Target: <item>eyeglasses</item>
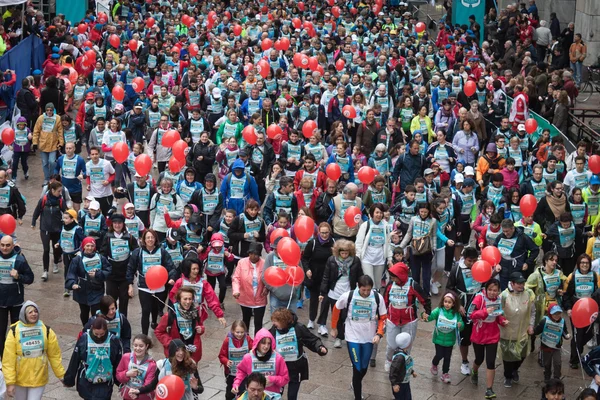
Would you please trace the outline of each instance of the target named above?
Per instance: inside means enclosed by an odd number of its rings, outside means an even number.
[[[331,233],[328,231],[323,231],[319,233],[322,235],[326,235]]]

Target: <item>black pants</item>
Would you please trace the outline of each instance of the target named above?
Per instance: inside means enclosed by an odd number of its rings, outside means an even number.
[[[287,399],[290,400],[297,400],[300,387],[301,381],[293,382],[295,381],[290,381],[288,384],[288,388]]]
[[[575,257],[572,257],[568,258],[559,258],[558,262],[565,276],[567,276],[573,272],[575,268],[576,263],[576,259]]]
[[[21,309],[21,305],[16,306],[8,307],[0,307],[0,348],[1,354],[3,354],[8,327],[13,323],[19,321],[19,314]]]
[[[473,343],[473,346],[475,354],[475,365],[480,366],[483,362],[485,357],[486,365],[488,370],[495,370],[495,361],[497,353],[498,343],[490,344],[479,344]]]
[[[169,162],[158,162],[158,170],[159,174],[165,171],[166,167],[168,163]]]
[[[96,201],[98,201],[100,205],[101,212],[106,218],[108,215],[108,213],[112,207],[114,197],[115,196],[111,195],[110,196],[102,197],[98,197],[97,196]]]
[[[227,287],[225,282],[226,276],[226,274],[222,274],[217,276],[213,276],[207,275],[207,280],[211,286],[215,289],[216,289],[216,284],[218,280],[219,286],[219,301],[220,303],[224,303],[225,298],[227,290]]]
[[[227,375],[226,378],[226,388],[225,399],[227,400],[231,400],[235,399],[236,395],[234,395],[231,391],[233,387],[233,383],[235,379],[235,375]],[[246,380],[244,379],[238,387],[239,393],[243,393],[245,392]]]
[[[115,281],[110,279],[106,281],[106,294],[112,297],[116,301],[118,306],[119,312],[127,316],[128,310],[129,295],[128,294],[129,285],[127,281]]]
[[[67,276],[70,265],[72,261],[76,256],[76,253],[70,254],[63,253],[64,274],[65,282]]]
[[[355,400],[362,400],[362,380],[368,371],[368,367],[360,371],[353,365],[352,384]]]
[[[235,260],[230,262],[228,261],[224,261],[224,265],[225,265],[227,271],[226,275],[226,279],[225,281],[227,286],[231,286],[232,282],[232,277],[235,267],[236,267],[239,260],[235,259],[233,259]],[[229,243],[225,243],[225,247],[229,247]]]
[[[551,379],[552,376],[556,379],[561,379],[561,349],[555,349],[548,351],[540,351],[540,353],[543,353],[544,373],[544,378],[546,381]]]
[[[434,357],[433,356],[432,365],[438,366],[439,362],[443,359],[442,372],[445,374],[449,372],[450,364],[452,353],[453,347],[442,346],[435,343],[435,347],[436,353]]]
[[[14,181],[17,177],[18,165],[20,159],[21,163],[24,174],[27,174],[29,169],[28,164],[28,160],[29,152],[15,152],[13,153],[12,164],[12,178]]]
[[[320,325],[326,325],[327,322],[329,307],[332,311],[337,301],[333,299],[328,296],[324,298],[322,303],[321,310],[317,323]],[[345,326],[344,322],[339,319],[338,323],[336,328],[338,332],[337,338],[341,340],[345,340]]]
[[[167,297],[168,293],[166,290],[162,292],[153,294],[141,290],[137,293],[139,293],[139,299],[142,310],[142,319],[141,321],[142,333],[147,336],[150,324],[150,316],[152,319],[152,323],[156,324],[158,319],[159,307],[164,307],[160,300],[165,301]]]
[[[586,343],[593,338],[594,332],[593,326],[586,327],[582,328],[575,328],[571,321],[571,332],[573,332],[574,336],[571,340],[571,351],[569,363],[579,365],[580,363],[580,358],[578,357],[583,357],[583,350]]]
[[[49,269],[50,247],[52,242],[53,252],[53,258],[54,264],[58,264],[61,259],[62,251],[61,247],[54,247],[54,245],[60,242],[60,232],[54,232],[40,231],[40,237],[42,242],[43,248],[43,269],[46,273]]]
[[[522,360],[518,361],[503,361],[504,369],[504,377],[507,379],[512,379],[516,371],[517,373],[519,369],[524,360],[523,358]]]
[[[398,393],[393,392],[393,386],[392,389],[393,394],[395,400],[412,400],[412,395],[411,391],[410,382],[406,383],[399,384],[400,388],[400,389]]]
[[[318,318],[317,317],[319,306],[322,303],[319,300],[320,291],[318,287],[315,289],[311,289],[309,290],[310,294],[309,307],[309,319],[310,321],[314,321]],[[325,307],[325,311],[327,314],[327,307]],[[320,312],[323,313],[323,311]],[[326,324],[326,319],[325,322]]]
[[[164,232],[156,231],[158,238],[160,243],[163,243],[166,239],[166,232]]]
[[[80,319],[84,327],[90,318],[90,315],[95,315],[96,313],[100,308],[100,303],[92,305],[91,306],[79,303],[80,313]]]
[[[545,46],[537,45],[536,48],[538,62],[545,62],[546,53],[547,47]]]
[[[266,310],[266,306],[263,307],[253,308],[241,306],[242,314],[242,319],[244,323],[245,323],[249,331],[250,321],[254,315],[254,319],[255,335],[263,326],[263,320]]]

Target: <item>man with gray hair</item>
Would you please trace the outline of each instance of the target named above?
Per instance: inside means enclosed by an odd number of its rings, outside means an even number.
[[[539,62],[545,62],[546,52],[552,42],[552,35],[550,30],[547,26],[547,22],[544,20],[540,20],[540,26],[534,31],[534,39],[536,42],[536,46],[537,58]]]
[[[360,221],[354,227],[349,227],[346,222],[344,216],[349,207],[358,207],[362,213],[363,209],[362,201],[359,196],[357,198],[358,189],[357,185],[353,183],[348,183],[343,189],[341,194],[339,194],[330,201],[329,206],[332,211],[333,217],[332,221],[333,235],[335,239],[347,239],[354,242],[359,229]],[[361,219],[365,219],[364,215]],[[360,219],[360,216],[355,217]]]

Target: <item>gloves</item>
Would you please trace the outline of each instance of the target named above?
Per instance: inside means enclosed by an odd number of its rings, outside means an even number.
[[[88,234],[88,236],[97,237],[99,237],[99,232],[97,231],[89,231]]]
[[[35,151],[37,150],[38,146],[39,145],[33,144],[32,146],[32,150]]]
[[[186,350],[190,352],[190,353],[194,353],[197,349],[198,348],[194,345],[186,345]]]

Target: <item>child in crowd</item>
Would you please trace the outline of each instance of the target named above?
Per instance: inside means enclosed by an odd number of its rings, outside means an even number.
[[[247,353],[248,354],[253,347],[253,341],[247,331],[247,328],[244,322],[240,320],[235,320],[232,325],[230,332],[228,332],[224,340],[219,353],[219,360],[223,366],[226,379],[226,387],[225,396],[226,400],[232,400],[236,397],[232,392],[233,383],[237,372],[237,367]],[[243,393],[245,389],[245,384],[243,381],[238,390]]]
[[[409,333],[403,332],[397,335],[395,339],[397,348],[393,356],[391,367],[389,373],[389,377],[392,387],[394,399],[399,400],[412,400],[410,381],[411,378],[416,378],[417,374],[414,370],[414,361],[412,356],[407,353],[411,345],[411,337]]]
[[[562,317],[562,308],[556,303],[550,303],[548,306],[548,315],[541,319],[539,323],[534,330],[534,335],[541,335],[541,343],[540,350],[545,353],[542,358],[544,363],[544,380],[549,381],[552,375],[555,379],[559,380],[561,376],[561,348],[563,339],[569,340],[570,338],[565,321]],[[551,372],[554,367],[554,373]]]

